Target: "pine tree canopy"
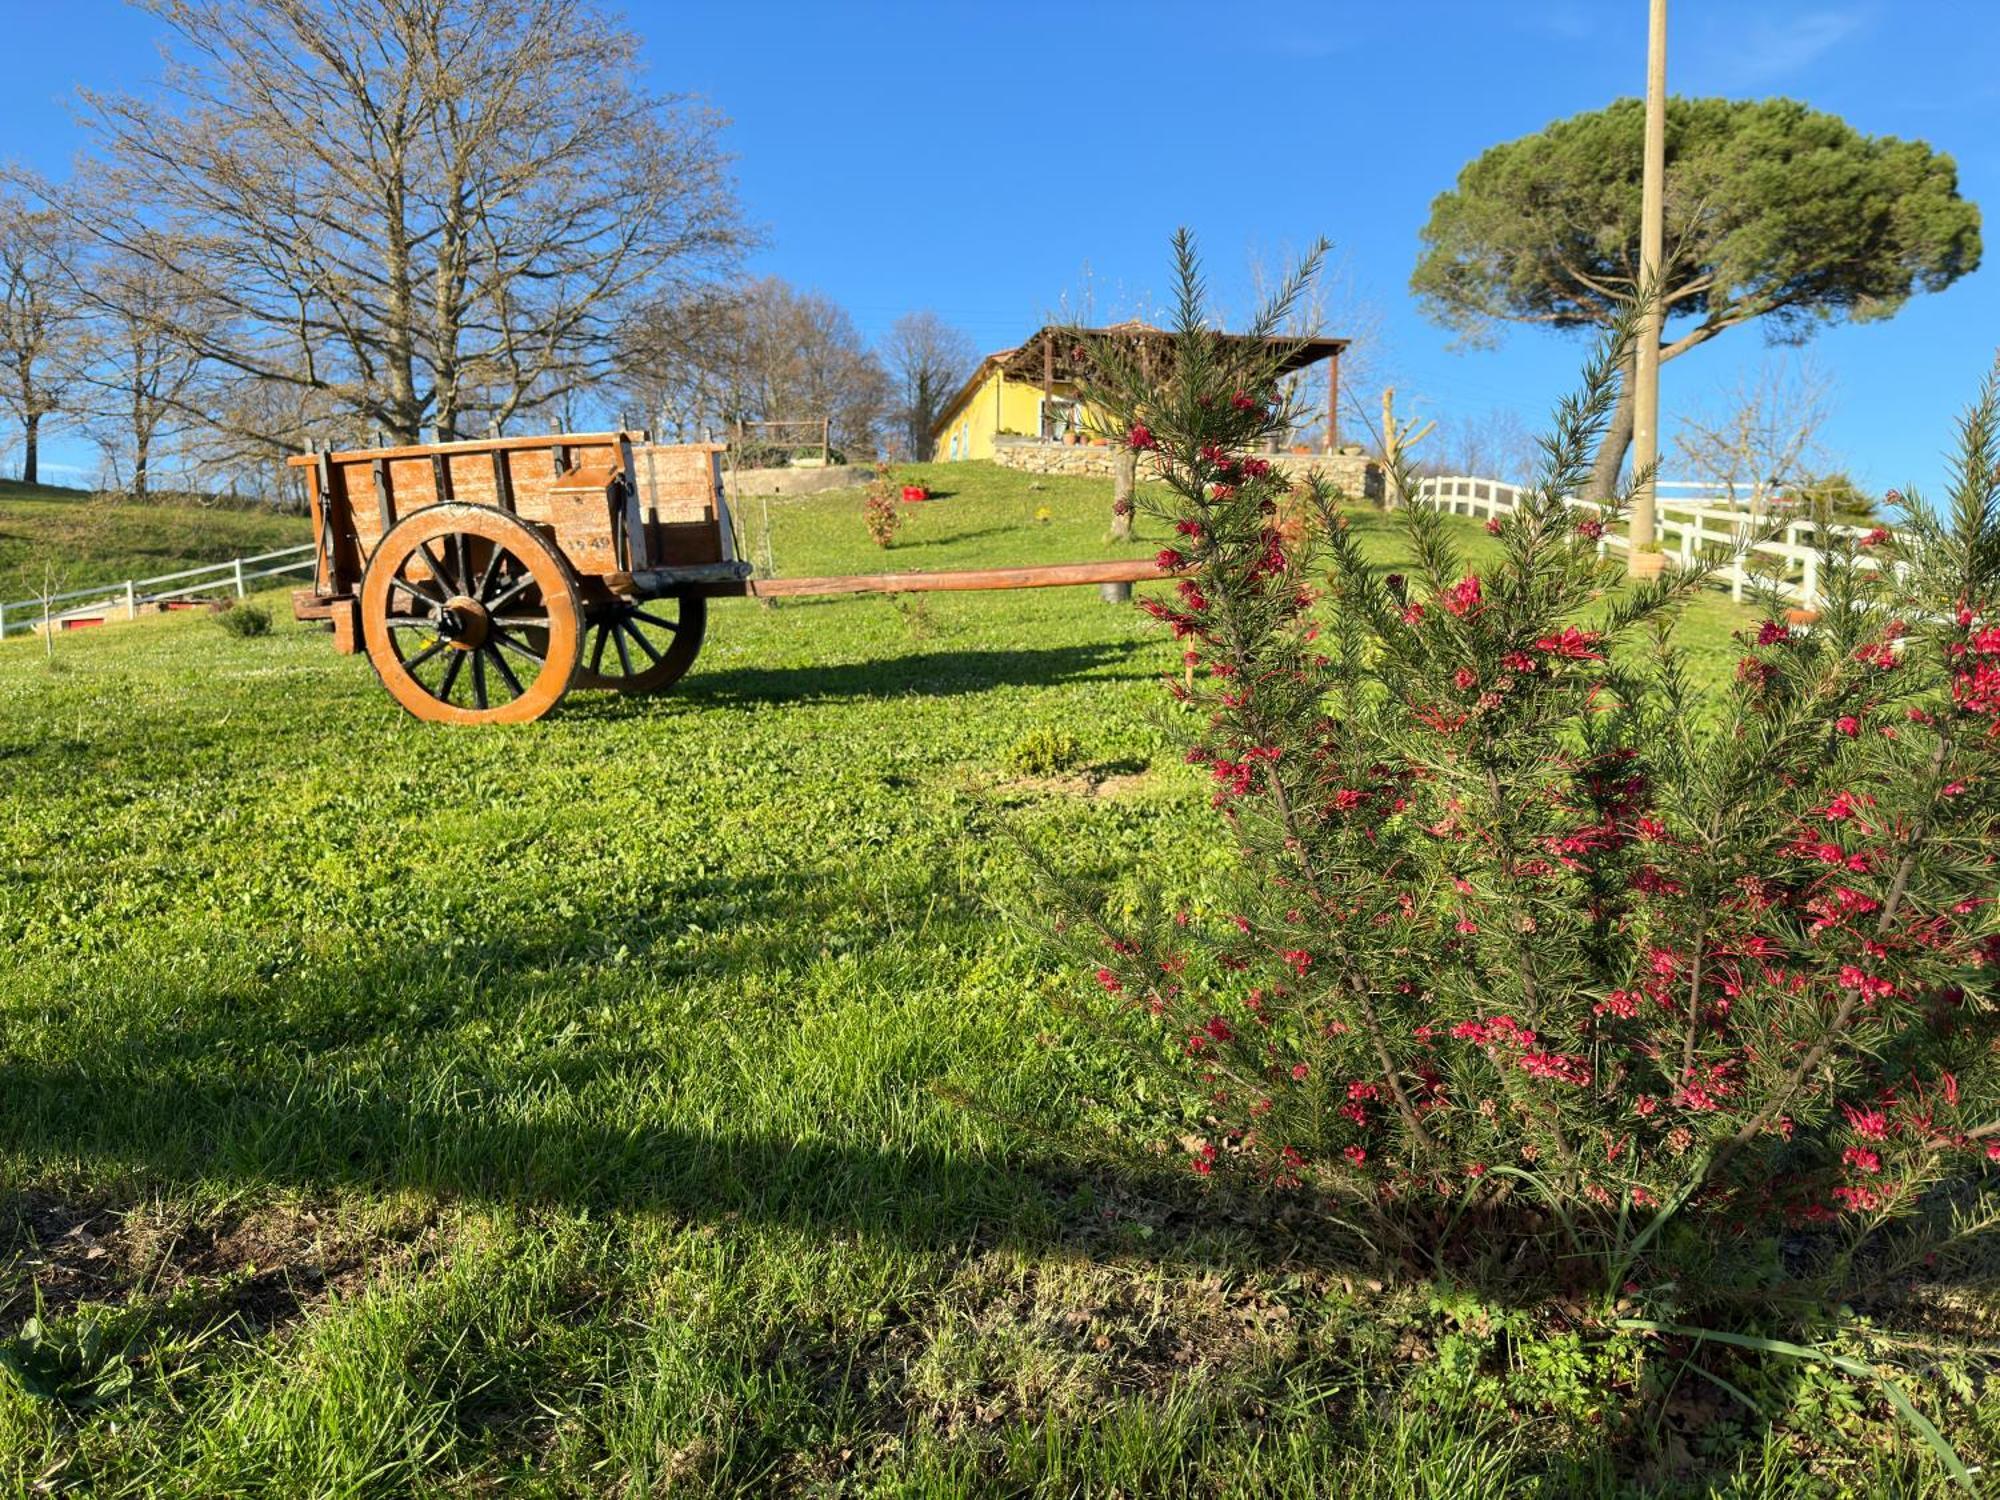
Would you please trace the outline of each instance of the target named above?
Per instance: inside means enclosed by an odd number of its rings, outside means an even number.
[[[1769,338],[1790,343],[1808,337],[1819,322],[1890,317],[1916,291],[1938,291],[1978,267],[1981,251],[1979,208],[1959,195],[1955,161],[1922,142],[1862,134],[1838,117],[1788,100],[1674,99],[1667,106],[1663,358],[1670,358],[1738,323],[1761,319]],[[1624,99],[1488,150],[1461,170],[1456,186],[1434,200],[1412,286],[1434,318],[1474,339],[1490,337],[1497,320],[1532,322],[1565,329],[1610,326],[1638,283],[1644,110],[1640,99]]]

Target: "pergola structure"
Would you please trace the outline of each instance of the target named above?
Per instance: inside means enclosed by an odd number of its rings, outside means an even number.
[[[1045,397],[1053,396],[1057,383],[1075,383],[1088,376],[1088,340],[1114,340],[1125,345],[1140,368],[1163,372],[1171,366],[1178,335],[1135,319],[1098,329],[1054,324],[1045,326],[1016,348],[990,357],[1007,379],[1040,384]],[[1339,359],[1351,341],[1339,338],[1278,336],[1260,341],[1280,356],[1276,373],[1286,376],[1325,361],[1329,379],[1325,432],[1325,452],[1335,452],[1338,444]],[[1259,342],[1248,335],[1220,334],[1224,343],[1247,344]]]

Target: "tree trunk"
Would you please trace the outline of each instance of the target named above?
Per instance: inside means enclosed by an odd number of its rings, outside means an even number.
[[[38,441],[40,414],[29,415],[24,424],[24,445],[23,482],[29,485],[38,484]]]
[[[408,241],[405,198],[399,178],[387,195],[384,205],[387,237],[384,274],[388,283],[385,338],[389,391],[383,418],[391,441],[402,446],[421,443],[421,407],[416,393],[415,292],[411,285],[411,249]]]
[[[1635,418],[1632,383],[1634,373],[1629,363],[1621,370],[1620,391],[1612,416],[1594,460],[1592,475],[1584,498],[1600,502],[1609,500],[1615,491],[1632,440]]]
[[[1133,532],[1133,515],[1137,462],[1136,453],[1129,448],[1120,446],[1115,452],[1113,463],[1113,515],[1111,533],[1113,539],[1121,541],[1131,540]]]

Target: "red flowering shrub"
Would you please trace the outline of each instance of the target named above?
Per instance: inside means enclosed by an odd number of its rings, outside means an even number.
[[[889,548],[902,524],[903,516],[897,505],[889,467],[886,463],[878,462],[875,466],[873,478],[865,494],[863,508],[863,522],[871,540],[884,549]]]
[[[1124,371],[1106,354],[1093,398],[1157,452],[1170,500],[1149,502],[1178,536],[1160,566],[1189,575],[1145,605],[1187,648],[1193,686],[1169,680],[1203,726],[1187,757],[1209,771],[1215,808],[1241,858],[1226,901],[1138,926],[1092,911],[1101,1012],[1210,1125],[1191,1147],[1191,1168],[1381,1210],[1537,1201],[1614,1257],[1644,1248],[1671,1217],[1700,1240],[1820,1220],[1873,1229],[1947,1204],[2000,1157],[2000,1069],[1995,1024],[2000,777],[2000,401],[1991,385],[1969,418],[1947,517],[1914,506],[1903,543],[1827,546],[1820,620],[1809,630],[1789,629],[1773,596],[1729,688],[1697,694],[1671,642],[1673,613],[1706,579],[1698,569],[1631,586],[1597,555],[1598,518],[1571,506],[1612,405],[1616,347],[1602,350],[1547,446],[1548,470],[1499,529],[1500,560],[1475,572],[1435,510],[1399,511],[1415,563],[1408,576],[1375,573],[1348,532],[1337,498],[1314,481],[1315,526],[1280,526],[1286,480],[1250,456],[1286,428],[1279,402],[1240,397],[1276,388],[1274,356],[1209,334],[1186,243],[1176,357],[1167,371]],[[1254,333],[1281,327],[1284,298]]]

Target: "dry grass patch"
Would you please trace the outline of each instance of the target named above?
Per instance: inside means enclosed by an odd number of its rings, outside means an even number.
[[[447,1230],[436,1212],[374,1204],[361,1216],[336,1203],[275,1203],[202,1212],[159,1202],[126,1203],[71,1201],[46,1192],[23,1192],[0,1212],[0,1334],[13,1334],[31,1315],[50,1322],[90,1305],[128,1307],[153,1302],[262,1336],[294,1322],[321,1304],[355,1295],[381,1276],[430,1262],[441,1253]]]

